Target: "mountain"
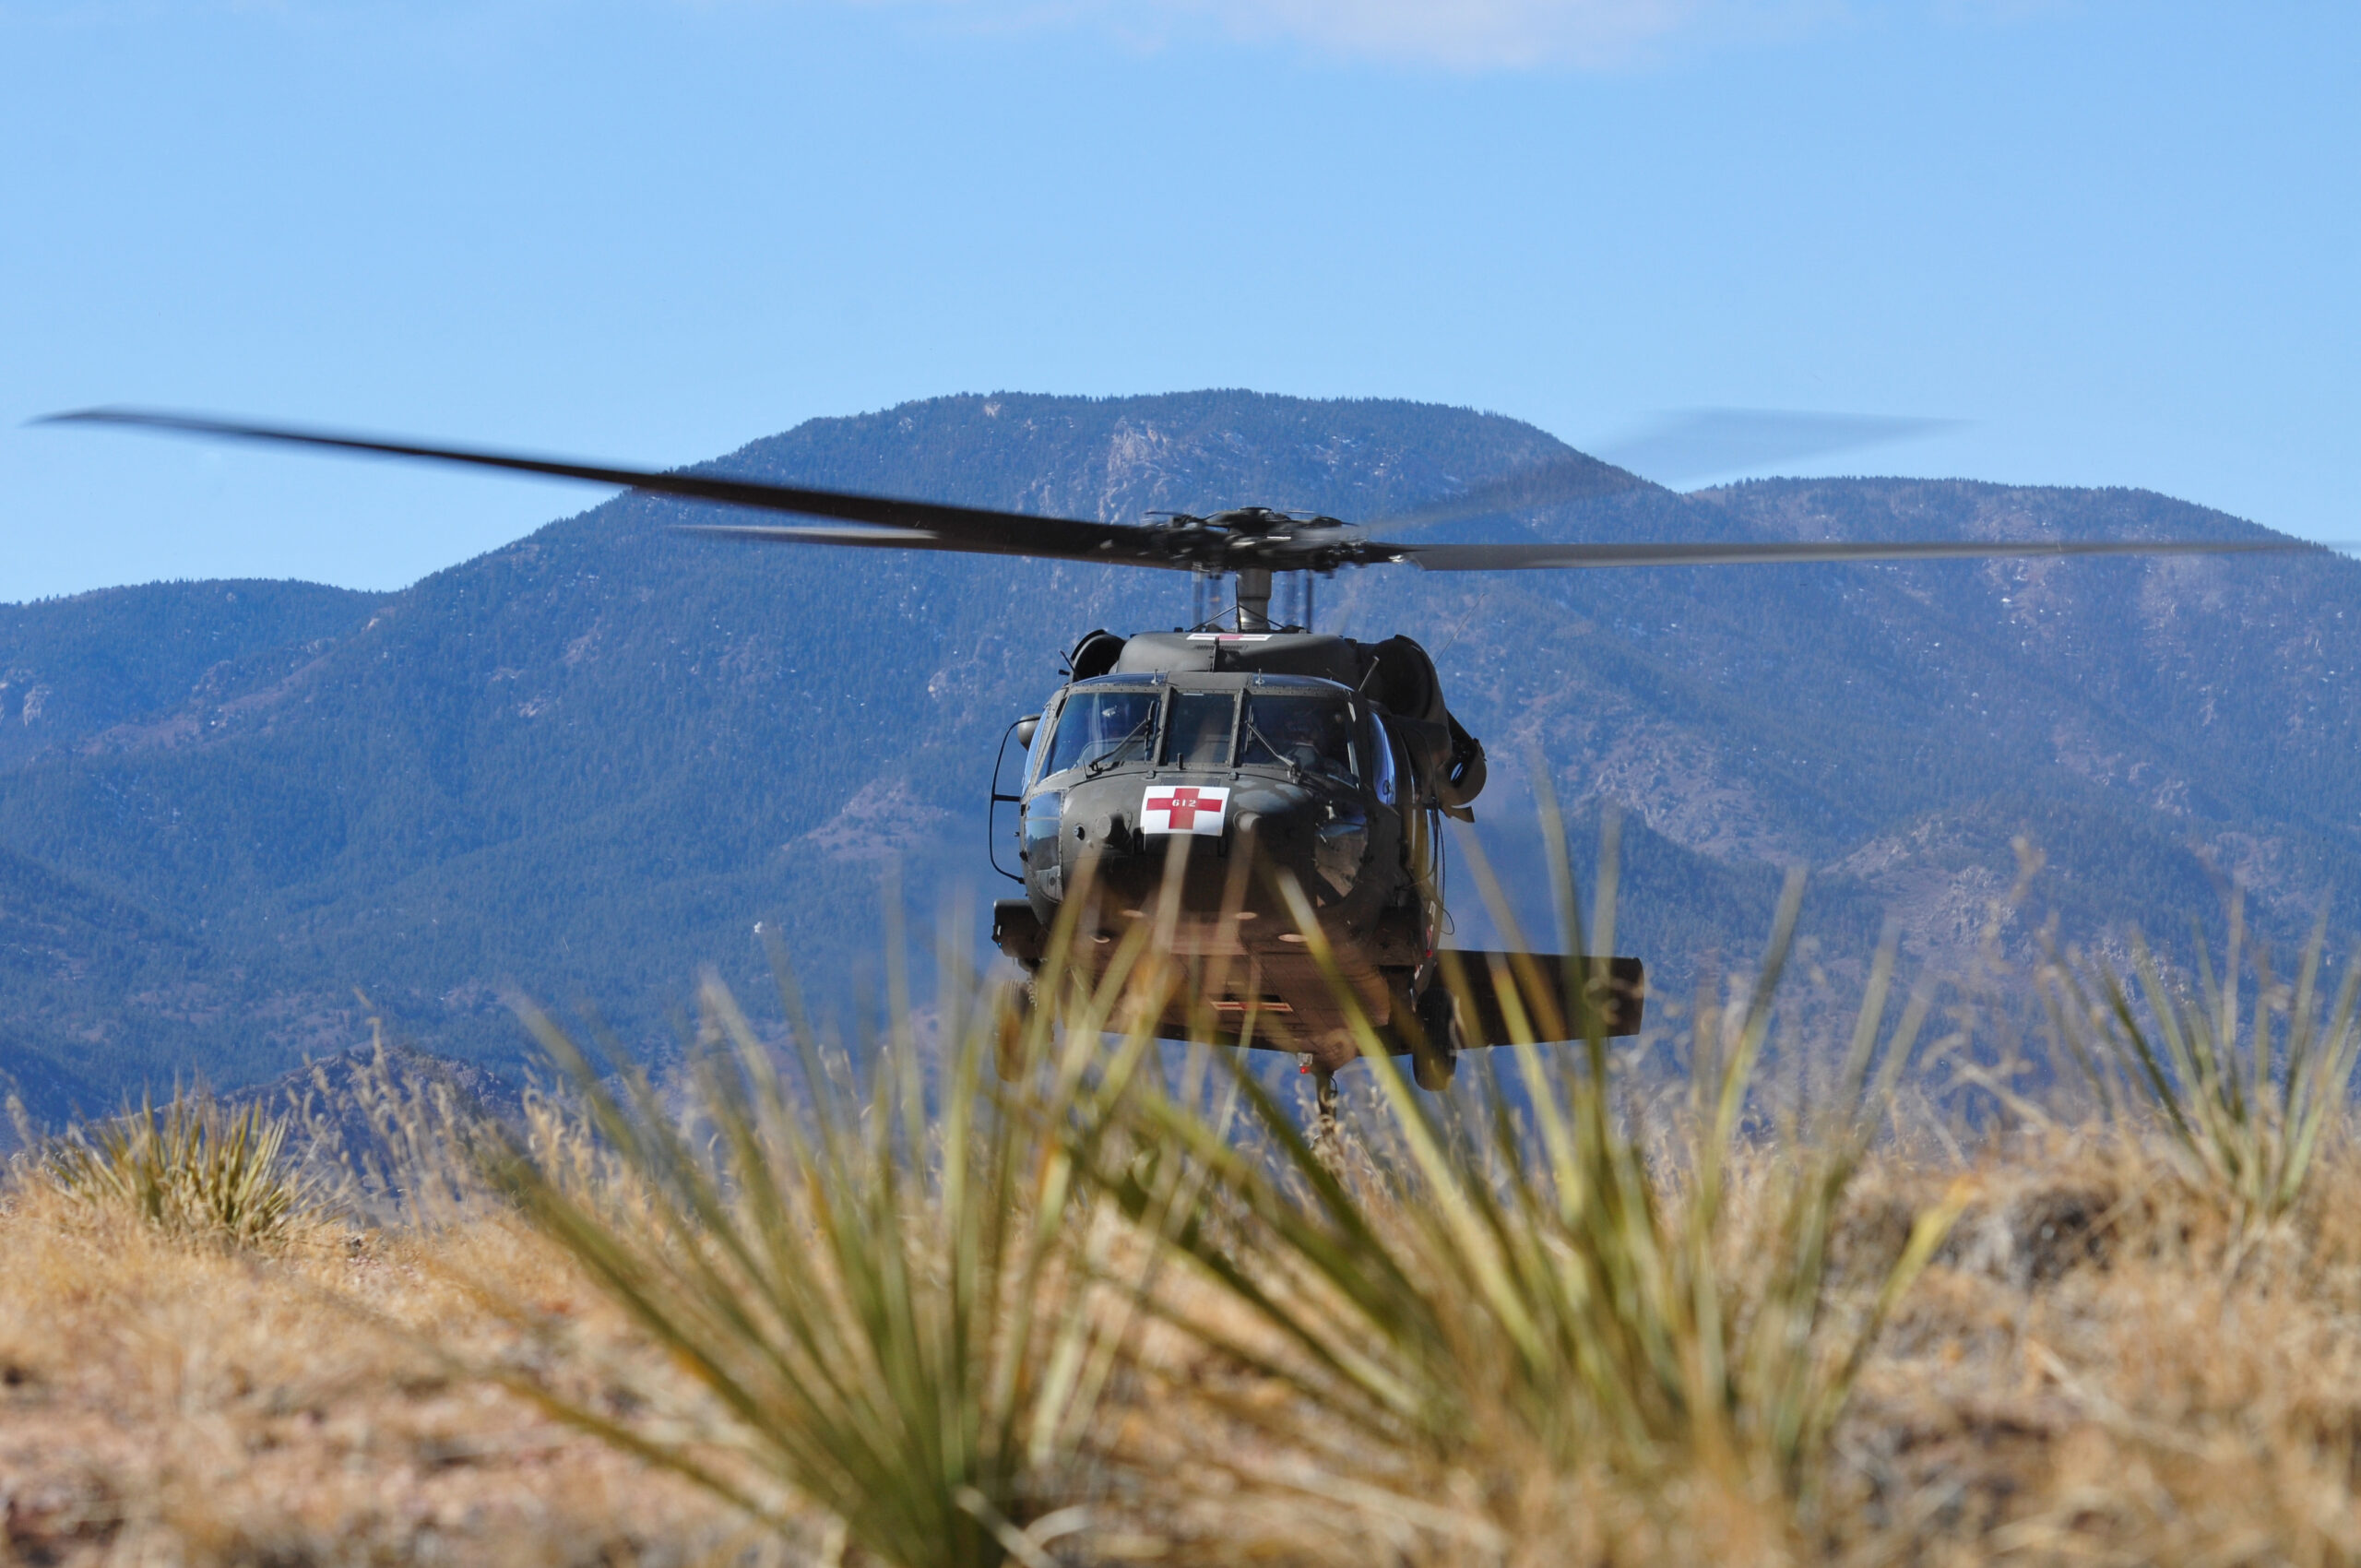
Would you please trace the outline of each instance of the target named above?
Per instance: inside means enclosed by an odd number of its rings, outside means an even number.
[[[208,707],[233,716],[243,699],[291,675],[360,624],[376,596],[300,582],[220,581],[156,584],[0,608],[0,768],[88,745],[176,743],[197,737],[191,726]],[[142,725],[181,726],[171,734],[145,732]]]
[[[522,1049],[504,988],[596,1012],[634,1045],[658,1050],[700,961],[753,992],[765,985],[765,937],[782,938],[809,981],[842,992],[877,972],[890,868],[919,926],[993,896],[980,807],[1002,732],[1057,684],[1060,653],[1087,628],[1174,626],[1186,616],[1186,578],[1065,563],[718,544],[669,531],[690,509],[624,495],[387,597],[278,583],[165,585],[0,610],[0,1068],[42,1114],[111,1102],[134,1084],[199,1074],[228,1088],[353,1046],[372,1006],[419,1046],[497,1065]],[[1534,892],[1525,759],[1539,755],[1581,823],[1612,800],[1628,824],[1623,939],[1676,988],[1713,954],[1753,949],[1786,863],[1816,868],[1809,917],[1828,953],[1864,954],[1889,916],[1928,963],[1957,962],[2015,874],[2013,837],[2038,840],[2051,868],[2007,932],[2017,943],[2052,913],[2070,936],[2168,924],[2215,906],[2214,875],[2241,878],[2268,932],[2298,936],[2360,870],[2361,564],[2312,555],[1460,575],[1370,570],[1322,585],[1322,624],[1369,636],[1407,630],[1435,650],[1453,702],[1496,759],[1484,840],[1524,894]],[[1109,519],[1253,502],[1370,517],[1572,453],[1546,434],[1501,416],[1395,401],[1318,401],[1213,391],[1150,398],[957,397],[801,425],[709,465],[754,477]],[[2252,524],[2144,493],[1859,478],[1757,482],[1686,497],[1644,486],[1584,509],[1439,527],[1421,538],[2264,537]],[[1462,866],[1453,902],[1472,926],[1477,901]]]

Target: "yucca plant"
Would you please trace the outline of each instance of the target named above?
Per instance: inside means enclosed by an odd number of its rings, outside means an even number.
[[[1371,1431],[1457,1457],[1505,1441],[1572,1466],[1602,1461],[1637,1479],[1707,1465],[1754,1490],[1808,1496],[1831,1434],[1880,1323],[1936,1248],[1965,1200],[1961,1192],[1919,1218],[1904,1251],[1868,1300],[1841,1313],[1830,1304],[1829,1245],[1835,1213],[1868,1146],[1876,1113],[1925,1021],[1926,999],[1913,998],[1879,1052],[1893,976],[1892,945],[1880,952],[1833,1102],[1789,1155],[1770,1162],[1764,1265],[1734,1278],[1724,1257],[1731,1160],[1795,930],[1801,879],[1787,885],[1762,969],[1741,1005],[1701,1009],[1696,1023],[1697,1111],[1679,1174],[1652,1171],[1617,1104],[1612,1063],[1596,1009],[1572,1061],[1535,1043],[1568,1032],[1551,1012],[1606,980],[1604,963],[1576,958],[1564,977],[1497,975],[1529,1111],[1497,1091],[1472,1111],[1451,1102],[1431,1116],[1364,1015],[1351,1016],[1382,1113],[1366,1141],[1379,1152],[1355,1177],[1302,1134],[1287,1109],[1241,1070],[1236,1087],[1267,1147],[1246,1147],[1188,1099],[1141,1084],[1129,1103],[1133,1139],[1095,1174],[1267,1331],[1257,1336],[1229,1332],[1221,1311],[1180,1314],[1188,1327]],[[1555,814],[1548,819],[1568,952],[1586,952]],[[1287,886],[1294,917],[1348,1010],[1354,1004],[1308,901]],[[1615,894],[1611,827],[1592,929],[1610,944]],[[1186,1187],[1196,1196],[1156,1213],[1147,1198]],[[1495,884],[1484,877],[1503,931],[1515,930]]]
[[[306,1206],[307,1191],[285,1155],[289,1122],[255,1104],[230,1111],[202,1093],[180,1093],[160,1111],[150,1100],[112,1121],[69,1134],[47,1149],[42,1167],[55,1186],[90,1206],[127,1212],[173,1236],[260,1245],[280,1238]]]
[[[709,1396],[721,1419],[702,1445],[655,1437],[611,1415],[528,1388],[559,1413],[766,1516],[776,1514],[781,1489],[837,1516],[851,1544],[905,1568],[989,1568],[1010,1555],[1039,1562],[1040,1544],[1026,1528],[1051,1507],[1128,1331],[1127,1291],[1109,1290],[1112,1212],[1093,1216],[1075,1201],[1073,1158],[1109,1081],[1149,1049],[1146,1021],[1125,999],[1147,983],[1148,932],[1123,947],[1107,984],[1071,996],[1062,1048],[1045,1007],[1026,1016],[974,1002],[991,993],[961,978],[956,944],[945,950],[941,1051],[925,1062],[897,981],[889,1036],[872,1055],[867,1093],[856,1092],[849,1062],[823,1054],[806,1021],[792,1029],[801,1081],[791,1087],[728,992],[709,977],[701,992],[702,1024],[713,1045],[696,1061],[689,1117],[676,1118],[645,1076],[616,1063],[608,1075],[544,1013],[527,1013],[540,1044],[570,1073],[585,1123],[615,1175],[602,1195],[579,1161],[557,1170],[512,1146],[490,1161],[500,1184]],[[983,1069],[1005,1031],[1014,1034],[1018,1085],[998,1087]],[[1040,977],[1045,995],[1068,984],[1054,962]]]
[[[2135,1106],[2162,1132],[2185,1179],[2216,1201],[2241,1227],[2271,1223],[2299,1200],[2323,1137],[2350,1104],[2356,1059],[2361,1059],[2361,963],[2349,963],[2331,997],[2321,991],[2326,924],[2307,943],[2293,988],[2273,980],[2266,955],[2257,952],[2250,1008],[2241,1001],[2246,951],[2242,903],[2233,897],[2223,964],[2217,972],[2201,932],[2196,933],[2197,986],[2170,974],[2141,937],[2133,936],[2130,977],[2077,953],[2051,958],[2043,974],[2053,1028],[2108,1114]]]

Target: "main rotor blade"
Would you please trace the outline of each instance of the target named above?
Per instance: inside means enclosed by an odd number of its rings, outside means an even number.
[[[1370,552],[1392,552],[1430,572],[1908,560],[2317,552],[2323,547],[2304,540],[2275,541],[2138,540],[1816,542],[1516,543],[1423,546],[1371,543]]]
[[[763,543],[812,544],[1038,557],[1041,552],[941,535],[920,529],[814,526],[694,524],[677,526],[673,531],[705,537]],[[1075,558],[1095,561],[1112,561],[1114,564],[1186,567],[1186,563],[1095,554]]]
[[[685,499],[825,517],[922,534],[943,541],[929,547],[910,539],[865,540],[812,529],[805,537],[808,542],[869,543],[1160,566],[1168,564],[1157,532],[1145,528],[777,484],[689,472],[631,469],[470,448],[436,446],[346,433],[231,422],[204,416],[127,409],[103,408],[50,416],[35,422],[109,425],[212,438],[290,445],[407,459],[492,469],[612,486]]]
[[[1535,510],[1608,494],[1658,488],[1643,478],[1575,451],[1553,460],[1481,482],[1451,496],[1367,521],[1363,526],[1397,531],[1481,516]]]
[[[946,545],[941,536],[920,529],[855,527],[771,525],[686,524],[675,525],[671,531],[706,537],[761,542],[839,544],[880,548],[965,548]]]

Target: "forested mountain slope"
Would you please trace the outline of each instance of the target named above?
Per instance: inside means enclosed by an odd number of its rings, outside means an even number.
[[[0,1065],[46,1113],[182,1072],[232,1085],[352,1044],[365,995],[420,1046],[497,1063],[521,1048],[501,987],[594,1006],[635,1043],[658,1042],[700,960],[759,985],[764,921],[824,985],[874,971],[881,877],[895,864],[919,914],[991,897],[980,805],[1000,733],[1056,684],[1059,653],[1089,627],[1171,627],[1186,614],[1185,577],[1075,564],[722,544],[668,532],[690,510],[625,496],[382,599],[293,585],[179,584],[1,611],[0,870]],[[2213,899],[2207,862],[2247,879],[2274,932],[2305,929],[2331,893],[2361,887],[2361,782],[2352,769],[2361,680],[2361,565],[2313,556],[1442,576],[1394,567],[1323,584],[1323,624],[1373,636],[1406,630],[1435,649],[1455,707],[1493,751],[1496,785],[1478,810],[1497,849],[1524,845],[1523,758],[1546,756],[1562,799],[1620,802],[1631,826],[1623,941],[1675,983],[1702,954],[1752,946],[1786,862],[1818,867],[1812,915],[1831,948],[1865,950],[1890,912],[1930,962],[1955,959],[2013,872],[2010,838],[2030,833],[2054,866],[2014,934],[2055,910],[2072,934],[2174,920]],[[1434,406],[1212,393],[1135,398],[953,398],[798,427],[712,465],[754,476],[1105,518],[1256,502],[1365,517],[1568,452],[1516,421]],[[1758,483],[1687,498],[1648,488],[1583,514],[1495,518],[1457,528],[1460,537],[1969,537],[2256,534],[2251,525],[2145,493],[1857,479]]]
[[[235,713],[237,701],[291,674],[364,621],[375,596],[299,582],[219,581],[154,584],[0,608],[0,767],[78,749],[117,727],[159,722],[174,727],[177,738],[195,739],[193,725],[208,707]],[[165,736],[126,735],[124,743],[153,743]]]

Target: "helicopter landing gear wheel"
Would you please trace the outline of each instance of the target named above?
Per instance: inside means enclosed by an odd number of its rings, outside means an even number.
[[[1456,1056],[1465,1044],[1455,998],[1442,984],[1431,982],[1417,1000],[1416,1010],[1419,1031],[1412,1051],[1414,1080],[1420,1088],[1436,1094],[1447,1091],[1455,1072]]]
[[[1002,986],[992,999],[991,1022],[994,1067],[998,1076],[1003,1083],[1018,1083],[1025,1075],[1028,1038],[1032,1029],[1035,1003],[1033,982],[1028,979]]]
[[[1308,1142],[1315,1152],[1324,1151],[1333,1146],[1338,1131],[1336,1113],[1339,1099],[1335,1073],[1331,1069],[1311,1066],[1308,1062],[1302,1070],[1311,1072],[1314,1079],[1314,1098],[1313,1113]]]

